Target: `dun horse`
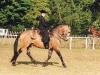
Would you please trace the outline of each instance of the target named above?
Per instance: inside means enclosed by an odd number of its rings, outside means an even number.
[[[93,28],[93,26],[90,26],[88,30],[88,31],[92,33],[92,37],[94,38],[95,37],[100,37],[100,30],[98,31]]]
[[[40,48],[44,48],[44,47],[43,43],[41,39],[43,38],[41,36],[38,32],[38,30],[28,30],[26,31],[25,31],[18,35],[14,43],[14,55],[11,61],[13,66],[16,66],[16,61],[18,57],[23,50],[27,49],[27,54],[33,63],[36,64],[36,62],[31,55],[30,50],[31,46],[34,46]],[[43,63],[44,68],[45,67],[48,61],[51,57],[53,50],[55,51],[61,60],[63,67],[67,67],[66,66],[63,60],[62,56],[60,52],[60,48],[61,38],[65,41],[67,41],[69,36],[70,36],[71,28],[69,25],[60,25],[56,27],[49,33],[50,39],[49,45],[48,56],[47,60]],[[17,50],[18,42],[19,39],[20,41],[20,45],[21,45],[19,50]]]

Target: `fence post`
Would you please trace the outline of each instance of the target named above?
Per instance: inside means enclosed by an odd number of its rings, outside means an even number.
[[[70,51],[72,47],[72,37],[70,37]]]
[[[87,47],[88,43],[87,45],[88,41],[87,43],[88,37],[86,37],[86,46],[85,46],[87,50]]]
[[[93,43],[92,44],[92,48],[94,51],[94,44],[95,42],[93,37],[92,40]]]

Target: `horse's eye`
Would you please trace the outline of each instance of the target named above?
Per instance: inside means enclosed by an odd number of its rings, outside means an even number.
[[[63,33],[62,36],[64,35]]]
[[[68,33],[70,33],[69,31]]]

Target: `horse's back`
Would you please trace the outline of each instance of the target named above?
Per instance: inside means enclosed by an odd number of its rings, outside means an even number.
[[[25,30],[27,31],[23,31],[21,34],[21,36],[29,35],[32,31],[33,30]]]
[[[34,45],[35,46],[40,48],[44,48],[43,42],[42,41],[42,37],[39,30],[28,30],[23,32],[22,31],[20,39],[22,44],[25,45],[25,43],[28,47],[29,44],[27,43],[33,43]],[[51,47],[55,46],[56,48],[56,46],[60,46],[60,41],[54,37],[56,36],[51,32],[49,32],[50,39],[50,43],[49,41]],[[31,36],[35,36],[36,38],[37,39],[32,39]]]

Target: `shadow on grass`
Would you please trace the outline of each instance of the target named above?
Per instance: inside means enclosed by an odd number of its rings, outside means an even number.
[[[17,62],[18,64],[17,65],[25,64],[26,65],[35,64],[33,63],[30,61],[31,62],[23,61],[19,61]],[[60,64],[56,62],[48,62],[47,65],[52,65],[52,66],[56,64]],[[43,65],[44,62],[36,61],[37,66],[39,64]]]

